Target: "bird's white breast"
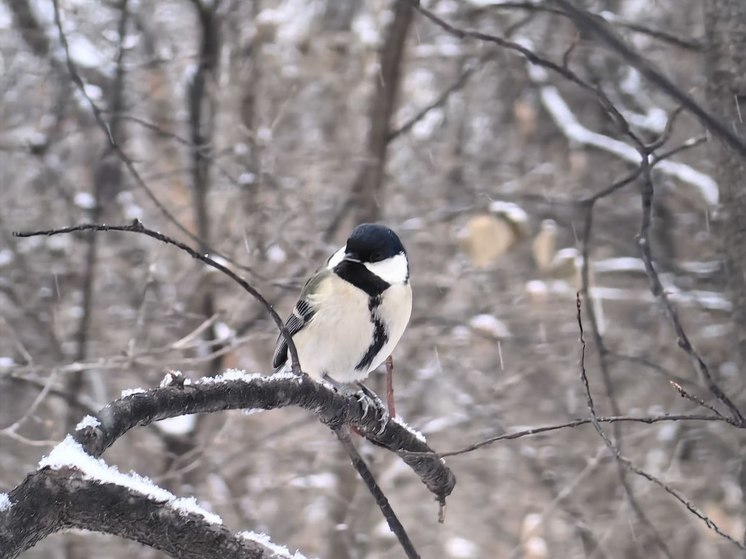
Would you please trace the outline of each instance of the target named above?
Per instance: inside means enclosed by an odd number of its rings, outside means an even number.
[[[321,378],[325,373],[340,382],[350,382],[355,379],[354,367],[365,352],[373,336],[373,332],[368,305],[368,296],[362,291],[335,275],[330,275],[329,279],[323,282],[318,290],[310,296],[313,307],[318,309],[311,321],[294,337],[302,370],[315,378]]]
[[[393,350],[404,332],[410,316],[412,300],[411,289],[408,284],[393,285],[385,291],[381,304],[374,310],[382,320],[386,328],[388,340],[365,371],[356,371],[355,367],[368,350],[373,338],[374,330],[368,296],[364,291],[332,274],[311,297],[314,308],[318,309],[310,322],[294,336],[302,370],[315,378],[321,378],[325,373],[340,382],[351,382],[364,379],[368,373],[380,365]]]
[[[365,375],[377,368],[393,351],[403,334],[410,319],[412,306],[412,291],[410,283],[391,285],[384,293],[382,302],[376,310],[377,314],[381,318],[387,329],[388,340],[371,364]]]

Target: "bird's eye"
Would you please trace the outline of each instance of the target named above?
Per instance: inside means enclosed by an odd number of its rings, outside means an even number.
[[[373,262],[377,262],[383,260],[383,253],[379,251],[377,251],[370,254],[370,261]]]

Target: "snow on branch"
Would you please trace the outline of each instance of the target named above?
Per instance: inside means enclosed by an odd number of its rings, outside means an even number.
[[[167,490],[156,485],[151,480],[136,473],[125,474],[119,471],[116,467],[107,465],[101,458],[96,458],[87,453],[80,444],[69,435],[48,454],[39,462],[39,469],[50,468],[56,470],[67,468],[73,468],[81,473],[84,479],[121,486],[161,503],[167,504],[173,509],[182,513],[191,513],[201,515],[208,523],[217,524],[222,524],[221,518],[199,506],[194,498],[178,498]]]
[[[571,141],[581,145],[594,147],[612,154],[624,160],[637,165],[641,164],[641,155],[635,147],[605,135],[592,131],[580,124],[575,115],[560,94],[557,88],[547,82],[548,76],[546,69],[528,62],[528,73],[531,80],[539,86],[540,97],[543,105],[563,134]],[[657,163],[655,167],[657,171],[677,179],[694,187],[702,200],[710,206],[718,205],[719,192],[717,183],[709,176],[681,163],[665,160]]]
[[[12,506],[0,514],[0,559],[15,558],[42,539],[60,530],[74,528],[111,534],[134,540],[182,559],[288,559],[273,547],[232,533],[221,524],[206,521],[203,515],[177,509],[151,495],[146,495],[119,484],[90,479],[77,469],[63,467],[59,469],[45,468],[29,476],[8,495]]]
[[[271,557],[300,558],[300,554],[292,555],[280,546],[268,546],[263,538],[247,538],[246,533],[232,534],[224,527],[219,517],[201,507],[192,499],[179,498],[138,474],[124,474],[100,459],[104,451],[132,428],[187,414],[206,413],[234,409],[272,409],[296,405],[315,413],[322,422],[339,434],[341,426],[352,425],[372,442],[399,454],[443,505],[455,486],[455,477],[443,460],[428,447],[423,436],[400,421],[388,421],[381,432],[381,410],[365,410],[358,398],[344,395],[305,375],[283,374],[263,376],[230,369],[218,377],[206,377],[190,383],[188,379],[145,391],[135,391],[114,401],[79,423],[75,431],[41,460],[38,470],[8,494],[0,494],[0,559],[16,556],[50,534],[68,527],[76,527],[113,534],[136,540],[179,557]]]
[[[180,386],[168,386],[135,393],[111,402],[98,413],[100,426],[75,432],[73,436],[90,455],[98,457],[121,436],[134,427],[185,414],[205,413],[234,409],[273,409],[291,406],[299,406],[316,414],[322,422],[334,429],[342,425],[353,425],[373,443],[395,452],[404,451],[425,453],[432,452],[420,434],[398,421],[389,421],[379,434],[381,417],[379,410],[370,410],[366,413],[361,403],[354,397],[341,394],[307,376],[284,373],[271,376],[252,374],[237,370],[230,370],[218,377],[208,377]],[[455,475],[434,455],[430,457],[419,456],[415,459],[404,455],[403,460],[410,466],[434,495],[443,502],[455,486]]]

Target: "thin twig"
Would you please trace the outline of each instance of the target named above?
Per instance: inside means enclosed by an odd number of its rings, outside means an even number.
[[[652,211],[654,191],[649,152],[646,146],[642,146],[640,150],[642,158],[642,179],[641,192],[642,212],[640,232],[637,238],[637,242],[650,284],[651,292],[660,302],[673,327],[678,339],[679,346],[689,357],[694,367],[713,395],[724,405],[728,408],[736,425],[740,427],[746,426],[746,421],[738,408],[719,386],[712,376],[707,365],[691,343],[682,325],[675,308],[669,299],[664,289],[657,271],[654,267],[650,239],[650,229],[652,221]]]
[[[61,22],[61,15],[59,5],[59,0],[53,0],[54,19],[58,32],[59,38],[64,50],[67,68],[73,82],[90,107],[96,122],[106,135],[109,146],[114,154],[119,158],[137,184],[161,213],[179,230],[200,246],[204,246],[204,240],[187,229],[160,200],[151,189],[137,170],[134,163],[124,151],[114,137],[110,128],[104,118],[104,113],[88,93],[75,63],[71,57],[69,43]],[[223,254],[211,247],[207,246],[208,252],[212,253],[242,269],[251,272],[249,268],[235,261],[228,256]]]
[[[295,374],[301,374],[301,367],[299,363],[297,351],[294,343],[282,320],[273,307],[261,294],[245,280],[228,268],[206,255],[201,254],[187,245],[159,232],[146,228],[140,220],[134,220],[131,225],[119,226],[113,226],[101,224],[84,224],[64,228],[41,231],[23,232],[12,232],[17,237],[50,236],[60,234],[65,234],[80,231],[93,231],[97,232],[112,231],[126,232],[142,234],[155,239],[163,243],[175,246],[196,259],[222,272],[233,280],[262,304],[274,321],[287,343],[291,358],[292,369]]]
[[[746,157],[746,142],[733,132],[731,128],[722,122],[709,112],[705,108],[658,70],[638,52],[634,50],[607,25],[600,21],[598,16],[576,6],[568,0],[551,0],[560,6],[575,22],[578,28],[591,31],[616,52],[630,65],[636,69],[658,88],[666,93],[698,118],[703,125],[715,135],[719,137],[742,155]]]
[[[679,394],[684,398],[710,410],[718,416],[725,418],[717,409],[705,402],[700,398],[687,392],[681,385],[674,381],[669,381],[670,385],[676,389]]]
[[[386,393],[388,412],[390,417],[396,417],[396,410],[394,394],[394,386],[393,382],[394,372],[394,365],[393,356],[389,355],[385,361],[386,373],[385,375],[386,379]]]
[[[624,470],[625,462],[622,458],[620,447],[613,442],[604,431],[598,420],[585,366],[586,344],[582,319],[581,295],[579,291],[576,295],[577,320],[580,336],[581,351],[580,363],[581,380],[584,388],[592,425],[600,436],[611,453],[616,457],[620,482],[628,498],[629,503],[637,518],[650,534],[657,547],[668,559],[673,559],[673,556],[657,530],[647,516],[635,497]],[[598,326],[594,325],[594,333]]]
[[[348,429],[344,426],[334,429],[335,434],[343,446],[356,470],[368,488],[384,516],[391,530],[396,536],[409,559],[419,559],[420,557],[406,531],[399,520],[385,495],[378,485],[374,478],[372,473],[355,447],[352,441]]]
[[[487,438],[457,450],[436,453],[435,456],[442,458],[466,454],[505,440],[512,440],[591,424],[592,420],[587,418],[569,421],[561,424],[534,427],[511,433],[505,433]],[[644,417],[625,416],[613,417],[597,417],[598,423],[611,423],[622,422],[652,424],[661,422],[692,421],[708,421],[732,423],[728,418],[704,414],[663,414],[663,415]],[[400,455],[423,456],[430,456],[429,453],[417,453],[401,451]]]
[[[616,448],[603,430],[596,414],[594,402],[591,393],[585,365],[585,351],[586,347],[582,322],[580,293],[576,298],[578,327],[580,332],[581,353],[580,358],[580,374],[586,397],[586,402],[589,410],[591,422],[601,438],[618,461],[635,474],[659,486],[687,508],[690,512],[702,520],[706,526],[741,549],[746,550],[745,546],[721,530],[716,523],[675,490],[655,476],[637,467]]]
[[[431,103],[423,108],[407,121],[398,128],[389,132],[387,141],[390,142],[399,136],[408,132],[416,124],[421,120],[431,111],[443,105],[453,93],[463,88],[478,67],[473,64],[467,64],[467,66],[461,73],[457,79],[447,88]]]
[[[653,38],[690,51],[700,52],[704,50],[704,42],[686,37],[680,37],[666,31],[654,28],[635,22],[630,21],[608,11],[596,16],[603,20],[618,27],[649,36]],[[478,8],[477,13],[487,9],[495,10],[519,9],[528,11],[549,13],[569,17],[566,12],[558,8],[554,8],[543,3],[528,1],[521,2],[511,1],[502,1],[495,3],[490,3],[484,8]]]

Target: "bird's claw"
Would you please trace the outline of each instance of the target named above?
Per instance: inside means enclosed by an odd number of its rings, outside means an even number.
[[[355,396],[363,408],[363,414],[362,419],[366,418],[368,413],[371,408],[377,409],[380,413],[379,428],[376,432],[377,437],[378,436],[382,435],[390,419],[389,413],[381,399],[371,390],[361,383],[358,383],[359,389]]]

